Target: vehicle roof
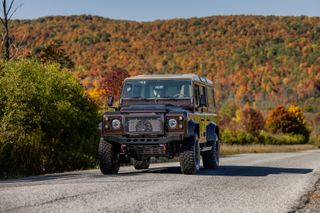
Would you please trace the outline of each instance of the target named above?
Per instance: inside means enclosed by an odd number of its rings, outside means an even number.
[[[195,74],[157,74],[153,75],[139,75],[127,78],[124,80],[138,80],[155,79],[189,79],[194,81],[201,82],[207,84],[212,84],[212,81],[208,79],[205,77],[201,77]]]

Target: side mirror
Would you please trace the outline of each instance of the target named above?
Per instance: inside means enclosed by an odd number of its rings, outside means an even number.
[[[200,98],[200,107],[206,106],[207,105],[206,96],[205,95],[201,95]]]
[[[114,97],[112,96],[108,96],[107,106],[108,105],[110,107],[112,107],[114,102]]]

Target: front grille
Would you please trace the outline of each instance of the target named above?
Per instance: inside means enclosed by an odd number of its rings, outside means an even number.
[[[125,122],[126,130],[128,133],[147,134],[158,134],[162,133],[163,125],[162,120],[160,116],[156,116],[158,117],[127,117]]]

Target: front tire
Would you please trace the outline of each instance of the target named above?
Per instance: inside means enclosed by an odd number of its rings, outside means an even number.
[[[148,169],[150,165],[150,158],[147,159],[139,161],[141,160],[134,160],[133,163],[135,169],[138,170]]]
[[[119,170],[120,166],[119,157],[119,151],[118,151],[116,146],[113,144],[104,140],[102,137],[100,140],[98,151],[98,156],[100,168],[101,171],[104,175],[109,174],[117,174]]]
[[[181,172],[184,174],[197,174],[200,168],[200,149],[198,139],[198,135],[195,133],[193,137],[187,140],[183,141],[183,143],[180,148],[180,162]]]
[[[205,169],[217,169],[219,166],[220,156],[219,151],[220,153],[220,147],[218,137],[216,141],[210,141],[209,140],[208,145],[212,146],[212,149],[209,151],[203,152],[202,155],[203,165]]]

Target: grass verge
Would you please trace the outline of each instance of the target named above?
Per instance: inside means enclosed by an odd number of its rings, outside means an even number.
[[[220,151],[221,149],[221,155],[224,156],[247,153],[269,153],[290,152],[297,152],[307,150],[317,149],[318,147],[315,145],[310,144],[294,145],[263,145],[259,144],[243,145],[237,145],[221,144]]]
[[[310,144],[294,145],[265,145],[257,144],[243,145],[239,145],[221,144],[220,149],[220,156],[224,157],[227,156],[239,154],[252,153],[271,153],[292,152],[296,152],[315,149],[318,149],[319,147],[315,145]],[[175,162],[179,162],[179,157],[174,157],[173,159],[169,159],[162,157],[158,159],[152,158],[152,163],[156,163]],[[129,165],[131,164],[126,164]]]

